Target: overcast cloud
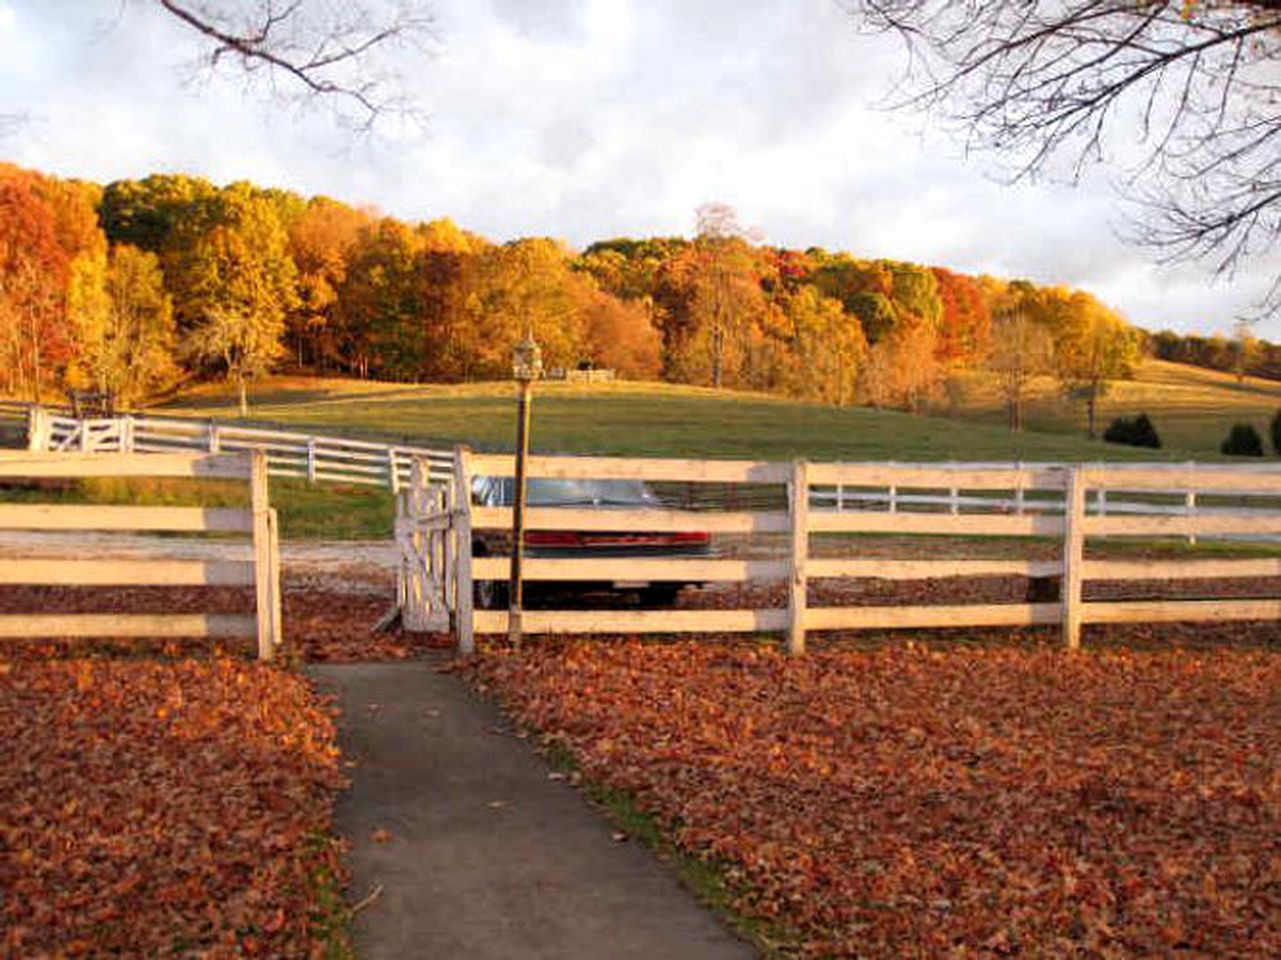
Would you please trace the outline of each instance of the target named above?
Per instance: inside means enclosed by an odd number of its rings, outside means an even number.
[[[1161,268],[1114,237],[1120,211],[1102,176],[1075,188],[1050,184],[1005,186],[992,179],[993,167],[971,158],[912,118],[877,110],[900,64],[894,40],[860,38],[830,0],[435,0],[439,34],[435,52],[407,66],[431,115],[426,133],[396,131],[355,143],[322,108],[305,114],[248,90],[232,74],[210,80],[192,69],[196,48],[186,30],[143,0],[0,0],[0,114],[25,113],[30,120],[0,143],[0,158],[59,174],[103,181],[180,170],[222,182],[239,179],[332,196],[414,220],[444,216],[498,241],[531,234],[559,236],[578,248],[606,236],[690,233],[695,206],[712,199],[730,203],[773,244],[848,250],[860,256],[899,258],[1089,289],[1145,327],[1229,331],[1233,319],[1264,293],[1279,264],[1256,264],[1229,283],[1215,283],[1201,267]],[[1260,326],[1260,335],[1281,341],[1281,319]]]

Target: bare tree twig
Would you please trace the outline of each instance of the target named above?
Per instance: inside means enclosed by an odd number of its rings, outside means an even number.
[[[422,49],[433,37],[433,20],[420,3],[409,0],[388,4],[334,0],[153,0],[159,7],[202,38],[208,46],[202,58],[212,70],[231,58],[247,76],[263,71],[272,81],[278,76],[292,81],[303,95],[325,99],[349,109],[360,129],[370,130],[383,115],[392,112],[411,120],[420,120],[421,112],[404,76],[391,64],[390,55],[410,49]]]
[[[899,35],[911,54],[898,106],[925,109],[948,120],[969,148],[998,152],[1007,161],[1011,180],[1046,174],[1079,177],[1088,166],[1104,162],[1122,171],[1122,189],[1130,215],[1126,239],[1156,249],[1163,259],[1203,261],[1219,274],[1230,275],[1281,240],[1281,2],[1085,0],[963,0],[839,0],[863,30]],[[1263,308],[1271,314],[1281,309],[1280,284]]]

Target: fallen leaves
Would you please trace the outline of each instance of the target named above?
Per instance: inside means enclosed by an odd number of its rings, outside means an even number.
[[[588,778],[628,792],[665,823],[684,850],[721,863],[745,887],[737,909],[798,931],[807,955],[1125,957],[1138,955],[1281,956],[1281,660],[1275,652],[1251,650],[1092,651],[1077,657],[1046,649],[899,646],[870,651],[825,651],[790,661],[769,646],[585,641],[543,643],[490,651],[468,668],[523,721],[574,752]]]
[[[85,660],[11,663],[0,674],[0,726],[4,731],[0,781],[0,953],[6,956],[241,956],[306,957],[312,954],[313,875],[337,870],[337,850],[327,838],[333,797],[341,785],[331,716],[298,675],[246,661],[217,660],[168,662]]]

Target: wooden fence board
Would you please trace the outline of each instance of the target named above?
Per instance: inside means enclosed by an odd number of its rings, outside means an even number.
[[[593,581],[597,582],[642,581],[693,583],[719,581],[771,581],[785,579],[791,570],[788,561],[753,561],[749,560],[649,557],[585,558],[557,558],[531,557],[527,555],[522,562],[523,579],[534,581]],[[506,580],[509,575],[509,558],[504,556],[475,557],[472,562],[472,577],[477,580]]]
[[[249,474],[249,460],[246,454],[156,454],[145,457],[122,453],[96,453],[68,452],[52,456],[45,452],[35,453],[24,451],[0,451],[0,476],[20,478],[129,477],[179,477],[247,479]]]
[[[809,518],[809,528],[812,533],[873,533],[965,536],[1062,536],[1064,523],[1063,517],[1039,515],[1010,516],[1004,515],[962,515],[935,513],[889,513],[862,511],[811,511]]]
[[[633,510],[534,507],[526,510],[526,530],[566,530],[596,532],[632,531],[655,532],[762,533],[784,533],[790,529],[788,514],[782,511],[716,513],[659,509]],[[511,530],[512,510],[508,507],[476,507],[471,510],[473,529]]]
[[[100,637],[197,638],[249,637],[256,634],[257,622],[255,616],[188,613],[166,613],[162,614],[12,614],[0,615],[0,638]]]
[[[787,628],[789,612],[785,609],[764,609],[760,610],[583,610],[561,611],[523,610],[521,621],[522,632],[528,634],[544,634],[721,633],[779,632]],[[507,611],[477,610],[473,613],[475,633],[490,634],[507,632]]]
[[[248,586],[254,583],[253,563],[249,561],[157,560],[115,559],[51,559],[24,558],[20,559],[0,559],[0,585],[37,585],[41,584],[121,586]]]
[[[832,630],[967,627],[974,626],[1024,626],[1059,623],[1061,616],[1060,604],[990,604],[844,607],[809,607],[804,624],[808,630]]]
[[[1086,536],[1189,537],[1211,537],[1217,535],[1247,535],[1281,534],[1281,512],[1267,514],[1235,515],[1218,515],[1202,514],[1190,516],[1090,516],[1083,519],[1082,526]]]
[[[1224,599],[1219,600],[1096,601],[1082,604],[1082,618],[1084,623],[1154,623],[1216,620],[1220,621],[1275,620],[1281,617],[1281,599],[1258,599],[1238,600]]]
[[[675,481],[731,483],[784,484],[790,478],[791,465],[767,461],[729,460],[692,460],[682,459],[533,456],[529,460],[528,468],[530,477],[566,479],[635,479],[649,481]],[[514,458],[510,455],[473,455],[475,476],[514,476]]]
[[[1281,558],[1256,558],[1242,559],[1225,558],[1221,559],[1139,560],[1087,560],[1084,564],[1084,574],[1087,580],[1105,580],[1130,581],[1281,577]]]
[[[252,532],[252,514],[244,508],[157,507],[126,505],[39,504],[0,504],[0,529],[53,530],[132,530],[190,532]]]
[[[1063,465],[1041,464],[1019,467],[1007,466],[978,467],[968,464],[906,463],[867,463],[815,463],[810,466],[809,479],[813,485],[888,486],[915,488],[981,490],[1008,490],[1020,487],[1062,491],[1065,482]]]
[[[1089,465],[1082,467],[1087,487],[1093,489],[1103,487],[1114,490],[1174,492],[1195,491],[1199,493],[1232,492],[1271,495],[1281,493],[1281,471],[1231,465],[1208,464],[1189,467],[1185,464],[1143,464],[1139,465]]]
[[[1048,577],[1062,574],[1061,561],[1041,561],[1020,559],[998,560],[972,560],[932,559],[914,560],[835,558],[810,558],[809,563],[809,578],[855,578],[901,580],[1010,576],[1029,577]]]

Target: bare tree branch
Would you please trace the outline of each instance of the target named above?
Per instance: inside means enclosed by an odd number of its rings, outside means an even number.
[[[1106,0],[838,0],[863,30],[900,35],[911,55],[899,106],[926,109],[952,123],[970,149],[997,151],[1008,162],[1011,180],[1042,174],[1078,176],[1089,166],[1103,162],[1122,171],[1121,186],[1131,214],[1127,239],[1156,249],[1164,259],[1197,259],[1228,276],[1281,238],[1281,2]],[[1263,309],[1281,311],[1280,284]]]
[[[277,77],[291,81],[303,96],[330,100],[343,116],[351,118],[361,130],[369,130],[388,112],[417,122],[422,116],[408,81],[393,63],[394,53],[425,48],[433,36],[433,18],[414,0],[347,2],[340,0],[153,0],[162,9],[204,39],[207,48],[201,59],[213,70],[229,59],[249,77],[263,73],[273,85]]]

